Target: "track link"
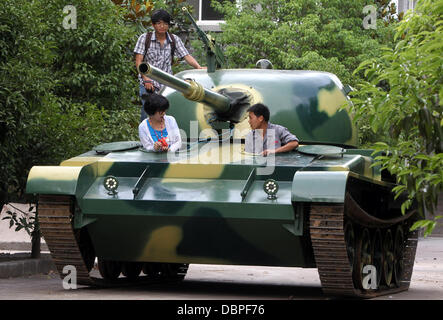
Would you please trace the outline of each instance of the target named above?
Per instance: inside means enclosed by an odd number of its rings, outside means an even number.
[[[58,196],[40,195],[38,205],[38,216],[40,229],[50,252],[54,263],[60,276],[64,274],[63,270],[65,266],[70,265],[76,267],[77,277],[77,284],[90,286],[107,287],[113,287],[133,285],[173,282],[183,279],[187,271],[187,265],[181,267],[180,271],[175,277],[158,279],[145,276],[140,276],[135,280],[123,277],[113,280],[104,279],[90,276],[90,272],[78,244],[75,232],[72,226],[74,207],[73,197],[67,196]]]
[[[346,217],[344,205],[312,205],[310,216],[310,234],[313,247],[314,255],[324,293],[331,295],[342,296],[348,296],[362,298],[370,298],[400,292],[408,289],[412,273],[417,243],[418,235],[418,231],[410,232],[405,242],[403,257],[404,265],[404,270],[402,280],[399,286],[393,287],[381,286],[375,290],[367,290],[356,288],[354,284],[352,269],[349,261],[345,236],[344,226]]]

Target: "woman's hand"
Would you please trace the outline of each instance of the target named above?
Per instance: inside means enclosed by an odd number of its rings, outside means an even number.
[[[163,147],[161,143],[158,141],[154,143],[154,150],[157,151],[162,151]]]
[[[165,146],[160,142],[158,141],[154,143],[154,149],[155,151],[159,151],[163,152],[168,151],[169,147],[170,146]]]

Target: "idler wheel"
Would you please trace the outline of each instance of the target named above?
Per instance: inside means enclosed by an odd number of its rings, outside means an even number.
[[[355,278],[354,276],[355,283],[359,288],[363,289],[363,279],[364,277],[363,272],[363,268],[367,265],[372,265],[372,245],[370,233],[368,229],[364,228],[359,236],[357,240],[356,262],[354,270]]]
[[[345,226],[345,231],[344,229],[345,236],[346,248],[349,261],[351,268],[353,268],[355,260],[355,235],[353,225],[351,221],[348,221]]]
[[[142,270],[143,264],[138,262],[123,262],[122,265],[122,274],[129,279],[136,279],[140,274]]]
[[[403,257],[404,249],[404,242],[405,244],[403,230],[401,226],[398,226],[396,230],[395,238],[394,243],[394,281],[397,286],[400,286],[403,275],[404,267],[404,261]]]
[[[98,258],[98,267],[100,274],[104,279],[109,280],[114,280],[118,278],[121,272],[121,263],[116,261],[111,261]]]
[[[394,270],[394,245],[391,230],[387,230],[384,237],[383,242],[383,275],[384,281],[387,286],[390,286],[392,281]]]
[[[382,276],[383,264],[383,239],[382,234],[380,229],[376,229],[373,239],[372,244],[372,264],[375,266],[376,270],[376,275],[377,279],[376,283],[378,289],[379,288]]]

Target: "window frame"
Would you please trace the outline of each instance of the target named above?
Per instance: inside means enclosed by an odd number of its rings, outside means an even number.
[[[196,19],[197,25],[203,29],[205,31],[221,31],[220,24],[221,24],[225,23],[225,20],[204,20],[202,19],[203,15],[203,11],[202,13],[203,7],[202,2],[205,1],[209,1],[207,0],[198,0],[198,19]],[[241,1],[243,0],[233,0],[235,1],[238,8],[241,9]]]

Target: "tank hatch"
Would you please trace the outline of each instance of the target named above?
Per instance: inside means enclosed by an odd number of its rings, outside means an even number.
[[[111,152],[120,151],[124,151],[137,148],[141,146],[141,143],[137,141],[118,141],[120,142],[105,143],[94,147],[93,149],[96,153],[101,154],[106,154]]]
[[[304,146],[299,146],[297,150],[301,153],[314,156],[339,156],[346,152],[347,151],[343,148],[335,146],[325,145],[302,145]]]

